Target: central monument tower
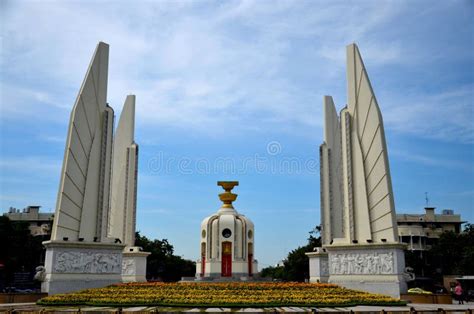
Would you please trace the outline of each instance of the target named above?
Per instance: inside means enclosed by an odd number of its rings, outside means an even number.
[[[258,269],[257,261],[254,258],[254,225],[251,220],[237,212],[234,208],[232,203],[236,200],[237,195],[231,192],[233,188],[239,184],[238,181],[220,181],[216,183],[226,191],[218,196],[223,203],[220,209],[214,214],[204,219],[201,224],[201,251],[201,259],[196,262],[196,278],[200,279],[223,278],[239,280],[246,279],[257,273]]]

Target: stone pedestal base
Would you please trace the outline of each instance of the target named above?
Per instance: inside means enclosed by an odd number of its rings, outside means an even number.
[[[128,247],[123,251],[122,268],[122,282],[146,282],[146,275],[147,257],[152,253],[140,251],[140,247]]]
[[[50,294],[65,293],[90,288],[104,287],[111,284],[120,283],[121,279],[122,251],[125,245],[119,244],[112,244],[89,242],[47,241],[43,243],[46,248],[45,267],[45,276],[42,286],[42,291]]]
[[[327,253],[326,249],[322,248],[315,248],[315,251],[313,252],[306,253],[309,259],[309,274],[310,276],[309,281],[313,283],[327,283],[329,279],[328,253]]]
[[[375,293],[388,295],[399,299],[401,293],[406,293],[407,287],[404,277],[405,262],[404,257],[404,250],[405,246],[397,243],[392,244],[342,245],[332,245],[325,247],[328,253],[329,261],[329,282],[334,283],[347,288]]]
[[[251,269],[252,273],[251,277],[249,273],[249,268],[248,261],[242,260],[237,260],[232,262],[232,268],[231,277],[222,277],[222,262],[217,259],[205,262],[204,273],[203,275],[202,271],[202,263],[200,259],[196,263],[196,280],[207,279],[217,279],[221,278],[235,280],[245,280],[254,276],[258,275],[258,264],[257,260],[253,260]]]

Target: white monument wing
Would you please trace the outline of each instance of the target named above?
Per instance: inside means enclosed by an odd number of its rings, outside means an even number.
[[[369,239],[378,242],[382,239],[392,242],[396,241],[396,218],[387,151],[382,116],[359,51],[356,45],[352,44],[347,47],[347,53],[348,105],[348,110],[352,117],[352,138],[353,164],[354,213],[356,221],[362,217],[365,221],[367,216],[371,224],[367,227],[360,227],[363,221],[359,221],[359,228],[356,232],[356,237],[360,242]],[[365,233],[370,229],[370,235]]]
[[[324,114],[325,122],[324,127],[324,142],[320,148],[321,176],[321,187],[322,229],[322,237],[323,243],[327,245],[334,238],[344,238],[343,218],[343,214],[342,195],[343,195],[341,177],[342,179],[341,154],[341,139],[340,124],[336,109],[333,100],[331,96],[324,96]]]
[[[113,172],[111,190],[111,213],[108,233],[110,237],[119,239],[128,246],[133,246],[135,241],[136,198],[136,194],[137,176],[136,177],[138,147],[134,142],[135,101],[135,95],[128,95],[121,113],[114,140],[114,153],[112,165]]]
[[[99,204],[100,168],[103,158],[103,147],[107,142],[103,135],[104,123],[104,113],[107,107],[106,102],[109,46],[104,43],[99,43],[90,64],[71,113],[64,157],[51,240],[61,240],[66,237],[72,240],[77,240],[80,236],[91,242],[97,235],[97,224]]]

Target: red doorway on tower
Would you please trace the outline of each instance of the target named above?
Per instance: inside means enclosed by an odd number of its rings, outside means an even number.
[[[226,241],[222,243],[222,253],[221,272],[221,276],[224,277],[231,277],[232,275],[232,242]]]
[[[250,243],[248,245],[248,272],[249,276],[253,276],[253,245],[254,244]]]
[[[206,249],[206,243],[202,243],[201,246],[201,277],[204,277],[205,272],[206,254],[205,255]]]

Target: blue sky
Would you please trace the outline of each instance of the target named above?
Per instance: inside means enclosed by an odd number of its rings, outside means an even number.
[[[253,220],[256,227],[256,257],[263,267],[278,262],[292,249],[304,244],[310,230],[319,223],[319,171],[318,148],[322,140],[322,95],[332,95],[339,110],[346,104],[345,46],[353,41],[358,44],[384,117],[397,213],[422,213],[427,191],[432,205],[439,209],[450,208],[470,222],[474,222],[474,6],[472,1],[141,1],[132,4],[103,1],[10,1],[0,0],[1,47],[0,68],[0,209],[6,212],[10,206],[21,208],[33,204],[41,205],[45,211],[54,211],[69,115],[96,44],[101,40],[110,44],[109,84],[108,100],[118,116],[127,94],[137,94],[136,139],[140,146],[137,230],[152,238],[168,238],[177,254],[193,260],[198,257],[200,220],[219,209],[217,180],[240,180],[236,209]]]

